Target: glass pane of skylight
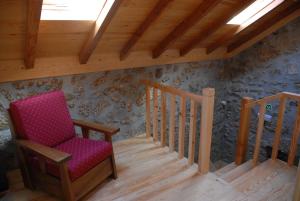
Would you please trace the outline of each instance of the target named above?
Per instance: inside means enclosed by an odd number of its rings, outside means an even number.
[[[43,3],[42,11],[41,16],[41,20],[92,20],[96,20],[100,12],[106,1],[107,0],[44,0]]]
[[[249,19],[253,16],[259,12],[274,1],[275,0],[257,0],[240,13],[229,21],[227,24],[231,24],[240,25],[247,21]]]
[[[268,5],[263,9],[259,12],[257,13],[241,25],[243,26],[247,26],[251,24],[259,19],[263,16],[268,13],[283,2],[285,1],[283,0],[275,0],[270,4]]]

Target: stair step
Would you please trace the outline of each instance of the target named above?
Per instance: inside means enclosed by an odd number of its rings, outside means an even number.
[[[229,163],[223,161],[223,160],[219,160],[213,163],[216,169],[216,171],[228,165]]]
[[[278,201],[287,200],[292,200],[293,190],[295,184],[297,169],[295,166],[289,167],[285,162],[278,160],[275,161],[270,159],[264,162],[253,168],[245,174],[230,183],[234,186],[234,188],[248,197],[247,201],[266,200]]]
[[[226,181],[230,183],[231,182],[235,180],[237,178],[241,176],[246,173],[254,167],[252,161],[253,160],[250,160],[246,162],[241,165],[237,166],[231,170],[227,172],[220,176],[220,178],[221,178]]]
[[[214,174],[220,177],[221,176],[232,170],[238,166],[233,162],[231,163],[220,169],[219,169],[213,173],[216,173]]]

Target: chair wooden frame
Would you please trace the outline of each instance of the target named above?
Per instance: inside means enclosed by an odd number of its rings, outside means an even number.
[[[69,177],[67,162],[71,159],[71,155],[53,148],[27,140],[19,139],[14,128],[12,120],[10,121],[11,131],[16,143],[16,151],[25,186],[33,191],[38,188],[43,190],[50,194],[67,201],[73,201],[78,200],[81,198],[107,178],[110,176],[115,179],[117,178],[117,171],[113,152],[111,156],[103,161],[79,178],[72,182]],[[78,120],[73,120],[74,125],[81,127],[83,138],[89,138],[89,131],[91,130],[103,133],[107,142],[112,142],[112,136],[117,133],[121,129],[107,127],[101,124]],[[59,167],[60,177],[58,178],[47,173],[46,168],[46,161],[50,161],[54,163]],[[34,153],[39,159],[39,169],[32,169],[28,162],[27,157],[29,153]]]

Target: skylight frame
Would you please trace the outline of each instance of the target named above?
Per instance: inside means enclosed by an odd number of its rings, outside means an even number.
[[[44,2],[42,8],[41,16],[41,20],[64,21],[95,21],[98,17],[102,10],[105,6],[108,0],[44,0]]]
[[[257,0],[254,2],[245,9],[238,14],[230,20],[227,23],[227,24],[232,25],[238,25],[244,27],[249,25],[256,21],[263,16],[272,10],[283,2],[285,1],[283,0]]]

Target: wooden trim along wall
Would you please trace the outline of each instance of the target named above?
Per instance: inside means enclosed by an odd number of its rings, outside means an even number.
[[[179,116],[178,151],[178,158],[181,159],[184,157],[185,149],[188,149],[188,165],[194,165],[196,133],[197,107],[201,105],[201,113],[200,136],[198,160],[198,164],[199,172],[204,174],[209,171],[211,147],[212,130],[213,122],[214,98],[215,91],[211,88],[205,88],[202,92],[202,96],[198,95],[168,86],[146,80],[141,81],[146,87],[146,135],[149,139],[152,135],[154,143],[159,141],[159,134],[161,135],[161,140],[160,142],[162,146],[166,146],[166,113],[167,109],[166,106],[170,106],[169,119],[169,151],[172,152],[175,150],[175,138],[176,114],[180,115]],[[185,148],[186,128],[187,102],[191,103],[190,112],[189,139],[188,148]],[[161,115],[161,130],[158,134],[158,129],[157,129],[159,117],[159,110]],[[176,97],[179,97],[180,101],[180,106],[177,114]],[[150,102],[151,90],[153,94],[153,108],[151,108]],[[160,95],[161,103],[159,106],[158,101]],[[170,104],[166,104],[169,98]],[[152,124],[152,132],[150,128]]]
[[[286,104],[286,100],[290,99],[295,101],[300,102],[300,94],[291,93],[287,92],[283,92],[272,96],[268,96],[258,100],[254,100],[247,97],[243,98],[241,105],[240,123],[240,127],[238,136],[236,153],[235,164],[239,165],[246,161],[246,156],[248,141],[248,134],[249,132],[251,108],[257,105],[259,106],[259,113],[257,129],[256,134],[256,139],[254,152],[253,157],[253,166],[257,165],[259,159],[259,155],[261,140],[263,133],[264,123],[265,107],[268,102],[275,101],[279,101],[279,111],[275,133],[273,143],[272,160],[276,160],[279,148],[283,122]],[[299,139],[300,135],[300,104],[298,104],[297,113],[295,119],[294,127],[288,157],[287,165],[293,166],[297,149],[297,143]]]
[[[36,58],[34,68],[28,69],[25,68],[24,61],[20,59],[16,60],[0,60],[0,83],[19,80],[24,80],[68,75],[115,70],[133,68],[152,66],[156,65],[173,64],[178,63],[202,61],[220,59],[224,58],[224,54],[226,53],[226,49],[222,48],[212,54],[207,55],[204,49],[195,49],[189,54],[180,58],[178,50],[167,50],[165,54],[156,59],[152,59],[151,52],[147,51],[132,52],[124,61],[120,61],[118,53],[112,54],[92,54],[87,64],[80,64],[78,61],[78,56],[50,57]]]

